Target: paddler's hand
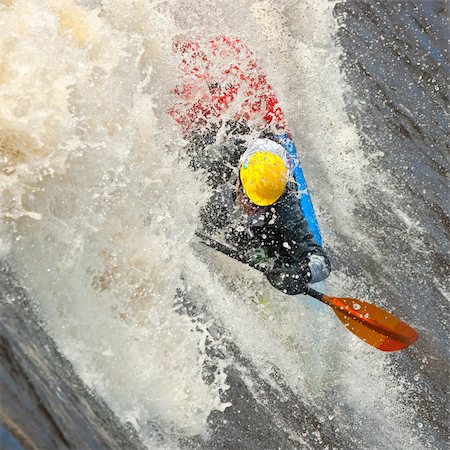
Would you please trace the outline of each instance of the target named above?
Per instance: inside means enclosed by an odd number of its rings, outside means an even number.
[[[308,289],[308,285],[311,279],[311,273],[307,266],[299,265],[297,267],[289,266],[272,268],[266,272],[266,276],[269,282],[277,289],[288,295],[292,295],[305,294]]]

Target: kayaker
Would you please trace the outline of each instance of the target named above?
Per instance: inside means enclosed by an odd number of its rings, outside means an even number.
[[[272,263],[266,273],[266,277],[272,285],[285,293],[293,295],[305,293],[308,284],[318,282],[328,277],[330,273],[330,262],[323,249],[314,239],[307,222],[299,206],[298,192],[293,175],[294,162],[283,146],[271,139],[257,138],[246,144],[238,141],[215,149],[216,155],[221,154],[220,161],[209,160],[209,180],[215,191],[211,199],[201,213],[206,234],[221,234],[225,240],[236,248],[250,261]],[[241,154],[239,160],[229,176],[229,170],[223,171],[220,167],[231,167],[223,159],[225,154],[234,157],[224,159],[236,160],[236,152]],[[209,157],[215,151],[210,148]]]

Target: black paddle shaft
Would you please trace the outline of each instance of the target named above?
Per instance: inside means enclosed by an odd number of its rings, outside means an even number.
[[[263,273],[267,272],[268,266],[265,264],[247,260],[244,256],[234,249],[217,241],[206,236],[196,231],[196,236],[200,238],[202,243],[232,258],[238,261],[250,266],[255,269]],[[323,302],[323,294],[315,290],[308,286],[306,295],[309,295],[314,298],[318,300]]]

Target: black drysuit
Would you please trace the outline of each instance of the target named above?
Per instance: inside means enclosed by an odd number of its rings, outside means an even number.
[[[267,278],[275,287],[288,294],[297,294],[305,291],[305,284],[311,280],[311,272],[308,264],[312,255],[322,256],[314,277],[321,279],[326,278],[330,270],[330,263],[322,247],[316,243],[306,220],[299,207],[299,200],[295,182],[289,182],[283,195],[272,205],[258,208],[254,214],[246,214],[236,203],[236,183],[239,172],[239,158],[246,149],[243,139],[228,132],[223,144],[216,145],[210,133],[206,136],[211,143],[201,146],[200,142],[206,143],[203,136],[191,150],[192,164],[194,168],[202,168],[208,170],[208,180],[214,192],[201,214],[204,229],[203,232],[212,237],[219,236],[239,251],[248,261],[272,263],[266,273]],[[276,141],[276,137],[272,136],[263,136]]]

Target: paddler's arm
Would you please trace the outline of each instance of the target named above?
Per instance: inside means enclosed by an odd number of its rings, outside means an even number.
[[[324,280],[329,276],[331,269],[331,264],[324,250],[315,240],[312,233],[309,228],[307,221],[300,209],[298,203],[298,199],[293,190],[290,190],[282,199],[278,208],[280,216],[280,230],[283,240],[289,248],[285,249],[299,264],[302,271],[306,264],[311,274],[310,282],[315,283]]]

